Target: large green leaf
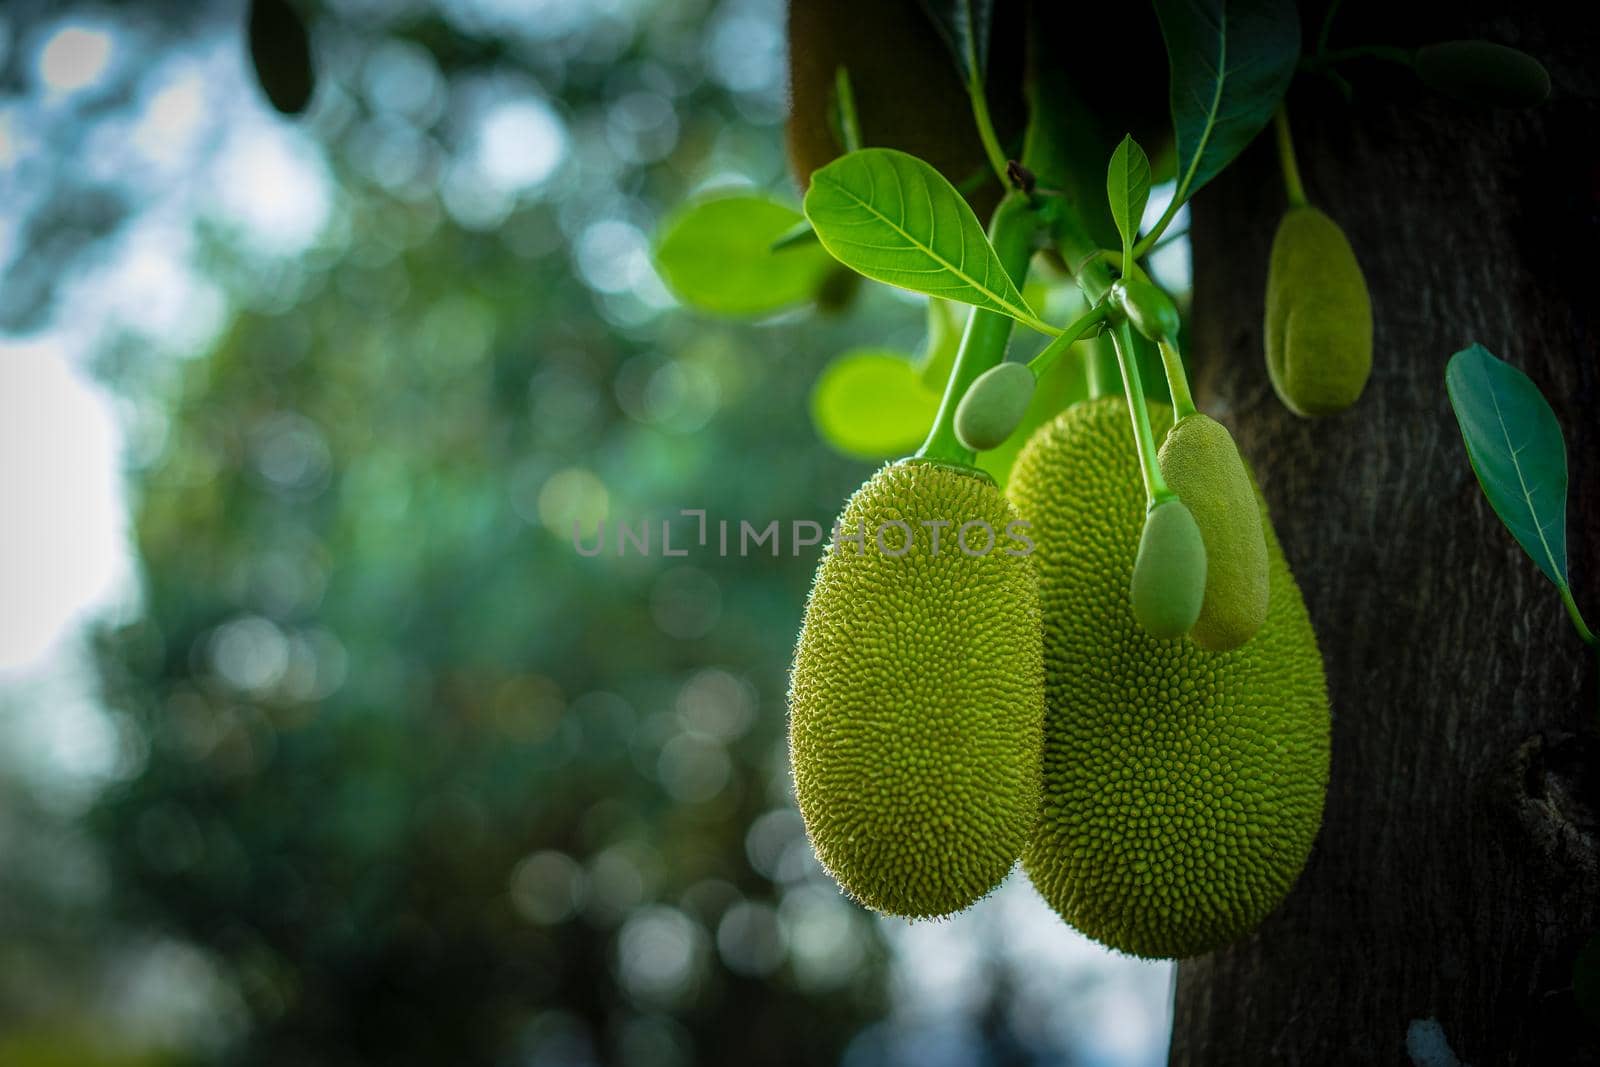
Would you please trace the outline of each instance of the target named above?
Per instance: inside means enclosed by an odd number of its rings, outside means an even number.
[[[1568,585],[1565,521],[1567,486],[1567,465],[1563,433],[1551,407],[1531,379],[1477,343],[1453,355],[1446,367],[1446,385],[1473,469],[1490,504],[1507,528],[1548,578],[1564,591]]]
[[[986,74],[994,0],[921,0],[922,5],[954,56],[965,85],[982,84]]]
[[[1112,154],[1107,176],[1107,193],[1112,213],[1126,250],[1137,238],[1139,226],[1148,200],[1150,187],[1150,168],[1148,159],[1142,148],[1129,135],[1124,137]]]
[[[914,451],[928,433],[938,409],[942,392],[924,385],[911,359],[899,353],[880,349],[854,349],[833,358],[818,379],[812,391],[811,412],[818,435],[834,449],[852,457],[875,460],[901,457]]]
[[[1178,156],[1178,202],[1187,199],[1230,163],[1268,123],[1291,82],[1300,54],[1300,24],[1294,0],[1156,0],[1157,12],[1168,51],[1171,75],[1170,98]]]
[[[803,205],[822,243],[838,260],[867,277],[916,292],[966,303],[1010,316],[1044,332],[1051,332],[1027,306],[966,201],[935,168],[915,157],[893,149],[871,148],[847,154],[814,172]]]
[[[794,209],[766,197],[747,194],[718,198],[689,205],[666,222],[655,250],[654,264],[669,288],[688,306],[719,315],[744,316],[768,313],[812,299],[832,264],[829,255],[817,245],[798,243],[775,250],[774,243],[793,236],[792,232],[805,219]]]

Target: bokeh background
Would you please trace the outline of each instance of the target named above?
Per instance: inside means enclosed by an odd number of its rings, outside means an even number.
[[[813,860],[788,789],[785,672],[816,554],[579,557],[570,518],[635,522],[704,507],[712,518],[826,522],[873,467],[820,443],[806,411],[812,381],[831,355],[860,344],[915,350],[924,321],[917,303],[871,286],[842,314],[793,313],[756,323],[720,323],[678,307],[650,265],[659,218],[704,189],[751,187],[797,201],[781,157],[785,75],[782,0],[330,0],[307,6],[321,80],[311,110],[290,122],[268,108],[245,58],[242,3],[13,1],[0,8],[0,930],[0,1065],[223,1064],[811,1065],[1153,1064],[1165,1061],[1172,970],[1104,952],[1060,923],[1017,872],[994,897],[949,922],[913,924],[874,917],[843,898]]]

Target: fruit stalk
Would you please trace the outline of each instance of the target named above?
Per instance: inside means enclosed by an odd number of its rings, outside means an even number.
[[[1305,206],[1308,202],[1300,174],[1293,144],[1286,107],[1280,104],[1275,113],[1274,120],[1278,152],[1286,188],[1286,193],[1291,207]]]
[[[1114,280],[1096,242],[1088,236],[1066,205],[1057,203],[1048,214],[1051,237],[1064,262],[1072,267],[1075,279],[1091,307],[1101,304]],[[1112,394],[1117,376],[1112,355],[1101,350],[1086,358],[1086,372],[1091,396],[1097,397]]]
[[[1133,426],[1147,498],[1147,510],[1169,499],[1175,499],[1175,495],[1166,484],[1160,468],[1146,401],[1134,352],[1131,326],[1124,320],[1113,333],[1117,356],[1123,379],[1129,412]]]
[[[1172,343],[1163,340],[1159,346],[1169,388],[1172,398],[1176,419],[1180,421],[1184,418],[1197,413],[1197,409],[1193,401],[1180,353]]]
[[[971,466],[976,454],[961,444],[955,433],[955,416],[961,399],[976,378],[999,363],[1003,357],[1013,324],[1010,316],[975,307],[969,316],[944,395],[928,438],[916,453],[918,457]],[[1013,194],[1007,196],[996,209],[989,230],[989,237],[1006,271],[1020,289],[1025,279],[1034,247],[1037,219],[1024,196]]]

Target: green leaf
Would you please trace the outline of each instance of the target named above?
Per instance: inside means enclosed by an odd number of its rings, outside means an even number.
[[[816,235],[808,220],[801,216],[797,222],[772,242],[769,247],[771,251],[777,252],[793,247],[815,244],[817,240]]]
[[[1564,436],[1552,409],[1532,380],[1476,343],[1452,356],[1446,368],[1446,384],[1473,469],[1484,492],[1497,515],[1544,574],[1564,592],[1568,586],[1565,522],[1567,470]]]
[[[1054,332],[1025,303],[966,201],[934,167],[908,154],[891,149],[869,148],[843,156],[814,172],[803,206],[823,245],[839,261],[867,277],[916,292],[957,301],[1004,314],[1046,333]]]
[[[987,63],[994,2],[990,0],[921,0],[922,6],[956,59],[964,83],[968,85],[982,85],[987,73]]]
[[[820,437],[834,449],[852,457],[873,460],[895,458],[912,453],[927,435],[939,407],[941,392],[924,385],[911,359],[894,351],[862,348],[848,351],[831,360],[816,382],[811,397],[812,419]]]
[[[1126,135],[1113,152],[1107,174],[1107,193],[1113,217],[1123,240],[1125,257],[1138,235],[1139,226],[1148,200],[1150,187],[1150,168],[1147,156],[1131,135]]]
[[[687,206],[666,222],[655,250],[654,262],[665,283],[683,303],[702,311],[729,316],[749,316],[770,313],[811,299],[831,266],[830,256],[814,243],[773,251],[774,243],[789,236],[804,219],[798,211],[766,197],[746,194],[707,200]]]
[[[1267,124],[1290,84],[1300,55],[1300,24],[1293,0],[1156,0],[1156,9],[1168,51],[1171,75],[1170,99],[1177,148],[1179,184],[1174,204],[1185,201],[1228,165]]]

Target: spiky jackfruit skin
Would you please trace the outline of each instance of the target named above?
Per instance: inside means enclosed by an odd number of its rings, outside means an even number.
[[[1159,450],[1159,463],[1165,480],[1190,509],[1203,539],[1207,564],[1204,598],[1197,621],[1188,634],[1199,646],[1211,651],[1228,651],[1245,645],[1266,621],[1270,593],[1268,553],[1254,487],[1230,433],[1221,423],[1199,412],[1180,420],[1168,433]]]
[[[1329,765],[1329,712],[1321,656],[1301,597],[1267,519],[1270,599],[1267,621],[1249,644],[1235,652],[1209,653],[1190,641],[1158,642],[1139,630],[1124,596],[1140,534],[1145,500],[1123,400],[1109,398],[1073,407],[1036,433],[1020,456],[1009,485],[1019,511],[1032,525],[1043,612],[1047,702],[1041,814],[1022,864],[1036,887],[1067,922],[1107,946],[1144,957],[1182,958],[1210,951],[1253,929],[1289,890],[1308,856],[1320,823]],[[1156,433],[1171,425],[1171,409],[1150,405]]]
[[[1337,413],[1351,406],[1362,393],[1372,368],[1373,322],[1369,294],[1361,268],[1342,229],[1327,215],[1311,205],[1291,208],[1280,221],[1270,253],[1264,329],[1266,360],[1270,381],[1285,406],[1300,416],[1313,417]]]
[[[795,655],[790,688],[790,751],[796,794],[810,840],[820,862],[851,896],[876,911],[914,918],[944,916],[968,906],[998,885],[1020,855],[1037,818],[1043,714],[1043,681],[1037,588],[1031,563],[1006,530],[1018,515],[989,479],[979,472],[916,460],[904,460],[884,466],[851,497],[839,521],[845,534],[825,552],[809,596]],[[986,556],[968,556],[959,548],[958,527],[980,519],[995,529],[996,545]],[[911,549],[899,558],[904,531],[888,526],[881,552],[875,535],[881,523],[906,522],[915,533]],[[980,527],[972,527],[966,543],[976,553],[988,542]],[[936,555],[926,521],[946,521]],[[864,555],[847,535],[858,529],[866,534]]]

